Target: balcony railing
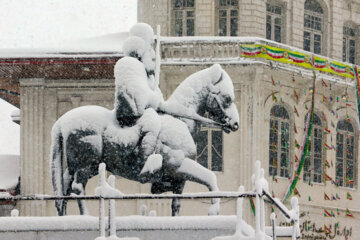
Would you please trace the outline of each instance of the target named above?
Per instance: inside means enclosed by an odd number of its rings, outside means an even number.
[[[286,64],[300,67],[310,69],[314,68],[319,71],[325,73],[340,76],[346,78],[354,79],[355,70],[355,66],[351,64],[342,62],[293,47],[264,39],[255,37],[161,37],[161,49],[162,63],[190,63],[213,62],[252,61],[250,60],[264,61],[269,60],[277,62],[280,64]]]

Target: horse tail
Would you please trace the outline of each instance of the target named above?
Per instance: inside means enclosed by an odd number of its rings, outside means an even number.
[[[61,132],[61,128],[57,121],[52,128],[51,137],[51,147],[50,151],[51,167],[51,172],[52,180],[54,195],[57,196],[64,196],[64,190],[63,167],[63,162],[62,164],[63,156],[63,137]],[[64,202],[61,198],[60,200],[55,200],[55,205],[57,209],[59,217],[60,216],[65,214],[63,206]]]

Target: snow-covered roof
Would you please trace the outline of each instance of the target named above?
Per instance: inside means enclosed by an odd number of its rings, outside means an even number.
[[[12,121],[11,115],[15,110],[19,110],[18,108],[12,105],[4,100],[0,98],[0,155],[20,155],[20,126]]]
[[[116,56],[122,56],[122,46],[125,39],[129,36],[129,32],[118,32],[120,33],[109,34],[96,37],[86,38],[70,41],[66,41],[61,44],[55,48],[0,48],[0,58],[41,58],[62,57],[67,58],[78,57],[95,57]]]

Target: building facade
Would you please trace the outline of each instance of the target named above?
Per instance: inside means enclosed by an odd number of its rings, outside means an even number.
[[[214,129],[203,127],[198,135],[197,142],[198,155],[196,160],[216,173],[220,190],[233,192],[242,184],[246,190],[251,190],[251,170],[256,159],[260,160],[270,184],[270,189],[277,198],[283,198],[299,163],[307,112],[312,103],[311,92],[315,91],[313,127],[309,154],[306,158],[295,192],[299,198],[300,203],[303,239],[357,239],[360,211],[357,201],[360,197],[358,176],[359,162],[359,128],[354,83],[353,64],[359,64],[358,38],[358,28],[360,24],[360,1],[300,0],[287,1],[261,0],[138,0],[138,20],[149,23],[155,30],[157,25],[161,25],[161,52],[162,58],[160,86],[166,99],[182,81],[191,74],[219,62],[234,81],[235,100],[240,116],[240,127],[237,132],[226,134]],[[80,56],[75,56],[79,61],[71,65],[52,61],[34,68],[38,70],[20,78],[22,135],[21,152],[21,194],[52,194],[49,166],[50,132],[52,124],[65,112],[77,106],[94,104],[112,108],[113,104],[114,84],[112,68],[119,56],[109,53],[106,58],[113,59],[105,63],[98,57],[92,62],[83,62]],[[118,201],[118,215],[138,214],[141,205],[146,204],[149,210],[155,209],[159,215],[169,215],[171,203],[167,200],[155,201]],[[54,215],[56,211],[52,202],[36,203],[18,203],[21,215]],[[209,206],[209,201],[186,201],[182,205],[180,215],[205,215]],[[151,187],[118,178],[117,187],[124,193],[149,192]],[[235,214],[236,200],[224,200],[221,204],[221,214]],[[205,187],[192,183],[186,183],[185,192],[206,191]],[[254,217],[248,202],[244,215],[250,223]],[[91,194],[97,182],[96,177],[91,179],[86,190]],[[76,203],[69,203],[69,214],[78,213]],[[97,203],[89,202],[90,212],[97,215]],[[316,69],[317,82],[313,85],[312,59]],[[286,224],[280,217],[279,224]],[[269,204],[267,210],[272,211]]]

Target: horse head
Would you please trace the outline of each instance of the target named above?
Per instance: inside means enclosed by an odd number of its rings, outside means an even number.
[[[228,133],[231,131],[236,131],[239,127],[239,115],[236,106],[234,102],[234,89],[232,80],[226,72],[227,71],[223,70],[219,64],[215,64],[208,69],[210,76],[208,83],[208,93],[206,97],[205,109],[209,114],[211,118],[217,122],[223,124],[223,130]]]

